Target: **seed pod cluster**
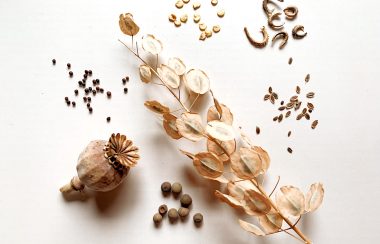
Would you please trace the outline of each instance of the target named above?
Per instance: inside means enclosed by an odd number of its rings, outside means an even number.
[[[161,190],[165,197],[166,196],[171,193],[177,198],[180,196],[179,200],[181,205],[178,209],[174,208],[170,208],[169,211],[166,204],[163,204],[158,207],[158,213],[153,214],[153,221],[155,225],[159,225],[162,221],[166,214],[167,214],[170,223],[174,223],[178,221],[178,219],[184,219],[188,217],[190,213],[190,208],[193,202],[192,198],[189,194],[185,194],[181,195],[182,191],[182,186],[180,183],[176,182],[172,184],[169,182],[163,182],[161,185]],[[203,220],[203,216],[201,214],[197,213],[193,218],[195,224],[198,225]],[[202,220],[199,219],[199,215],[202,216]]]
[[[287,43],[289,35],[286,31],[280,31],[284,28],[285,22],[280,22],[282,14],[284,14],[287,20],[292,21],[297,17],[298,13],[298,8],[295,6],[288,6],[283,9],[280,9],[280,11],[276,11],[276,9],[269,8],[270,0],[263,0],[262,5],[263,10],[267,17],[267,23],[269,28],[277,32],[274,35],[272,39],[272,45],[274,45],[275,41],[281,39],[282,41],[279,46],[279,50],[280,49],[284,48]],[[269,36],[266,31],[264,26],[260,29],[263,34],[263,40],[259,41],[252,38],[247,28],[248,27],[244,27],[244,31],[247,38],[250,44],[257,48],[263,48],[268,44]],[[304,38],[307,34],[304,30],[304,26],[300,25],[295,25],[292,30],[292,35],[294,39],[300,39]],[[279,7],[277,4],[274,6]]]
[[[94,71],[90,70],[84,70],[83,74],[83,78],[77,82],[79,88],[74,89],[74,96],[75,94],[74,100],[80,95],[80,90],[83,94],[83,101],[86,106],[88,113],[92,114],[94,110],[91,101],[91,94],[94,99],[97,94],[104,94],[104,88],[100,86],[100,80],[92,77]],[[76,107],[78,101],[71,101],[69,97],[65,97],[65,103],[69,106]],[[70,78],[74,77],[74,73],[71,69],[72,67],[71,63],[67,63],[66,66],[69,71],[69,76]],[[125,76],[122,80],[122,84],[125,86],[129,81],[129,76]],[[112,95],[111,91],[107,91],[106,94],[107,98],[111,99]],[[123,90],[124,94],[128,94],[128,88],[124,86]],[[111,117],[107,116],[105,121],[110,122],[111,121]],[[57,64],[54,58],[52,61],[53,65]],[[91,82],[88,82],[90,78],[93,78]]]

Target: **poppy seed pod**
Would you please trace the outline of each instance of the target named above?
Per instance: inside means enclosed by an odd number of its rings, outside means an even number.
[[[128,140],[126,136],[118,134],[112,134],[109,141],[99,140],[91,141],[78,157],[77,170],[78,176],[73,177],[71,181],[59,190],[63,193],[68,193],[74,191],[80,191],[87,187],[92,190],[104,192],[112,190],[122,183],[122,182],[127,175],[131,167],[135,166],[139,157],[138,152],[138,148],[133,145],[132,141]]]

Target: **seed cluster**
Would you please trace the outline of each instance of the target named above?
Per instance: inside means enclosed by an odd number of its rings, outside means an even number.
[[[181,195],[182,191],[182,185],[177,182],[172,184],[169,182],[163,182],[161,185],[161,190],[164,196],[168,196],[171,192],[177,199],[180,195],[180,201],[181,207],[177,208],[179,209],[173,208],[168,209],[167,204],[163,204],[158,207],[158,213],[153,214],[153,221],[156,225],[160,225],[167,212],[168,218],[170,223],[174,223],[178,221],[178,219],[185,220],[190,213],[190,208],[193,202],[191,197],[189,194],[185,194]],[[203,217],[201,213],[196,213],[193,217],[194,225],[198,226],[202,223]]]
[[[94,110],[92,104],[92,98],[95,98],[97,94],[103,94],[106,90],[100,86],[100,79],[92,79],[91,83],[89,82],[90,78],[93,78],[93,71],[91,70],[84,70],[82,79],[78,81],[78,85],[79,89],[74,90],[74,99],[80,95],[80,88],[83,94],[83,102],[86,106],[89,113],[92,114]],[[69,106],[76,107],[77,103],[76,101],[70,101],[69,97],[65,96],[65,103]],[[68,72],[70,78],[74,77],[74,73],[71,69],[72,67],[71,63],[67,63],[66,65]],[[122,78],[122,84],[125,86],[129,80],[129,76],[125,76],[127,77]],[[112,95],[111,91],[107,91],[106,94],[107,98],[111,99]],[[128,92],[128,88],[123,86],[123,91],[126,95]],[[57,62],[56,59],[52,59],[52,65],[56,65]],[[107,122],[111,122],[111,117],[109,116],[105,118]]]
[[[205,41],[207,38],[211,38],[213,36],[213,32],[215,34],[220,32],[221,28],[219,25],[213,25],[212,27],[208,27],[206,23],[202,22],[200,22],[201,20],[201,15],[197,12],[201,7],[201,3],[197,2],[196,2],[192,4],[192,12],[193,20],[195,24],[198,24],[199,29],[201,32],[199,38],[199,40]],[[173,23],[175,27],[179,27],[183,24],[186,24],[189,18],[187,13],[182,13],[178,15],[179,16],[178,18],[176,14],[172,13],[168,16],[169,22]],[[191,1],[189,0],[180,0],[176,1],[175,6],[178,9],[182,9]],[[223,18],[225,14],[225,10],[224,9],[221,9],[217,10],[216,14],[219,18]],[[218,5],[218,0],[211,0],[211,5],[215,7]]]
[[[297,17],[298,13],[298,8],[294,6],[289,6],[283,9],[280,8],[280,12],[277,12],[275,8],[280,7],[276,4],[274,4],[274,8],[270,9],[269,4],[271,3],[270,0],[263,0],[262,6],[265,13],[267,17],[267,23],[268,27],[277,32],[272,39],[272,45],[278,40],[282,40],[279,46],[279,50],[280,49],[284,48],[287,43],[289,36],[288,32],[281,30],[284,28],[285,22],[279,23],[277,21],[281,20],[282,11],[284,14],[286,19],[292,21]],[[261,30],[263,36],[263,40],[258,41],[253,38],[248,31],[247,27],[244,28],[244,31],[249,42],[255,47],[260,48],[264,48],[267,44],[269,40],[269,36],[264,25]],[[304,26],[300,25],[295,25],[292,29],[292,35],[293,39],[300,39],[304,38],[307,34],[304,30]],[[288,63],[291,64],[291,61]]]
[[[295,88],[295,94],[289,98],[287,102],[283,101],[280,102],[280,106],[277,108],[280,114],[273,117],[273,121],[280,123],[285,119],[291,116],[292,112],[296,114],[296,120],[298,121],[302,119],[311,120],[311,115],[315,108],[314,104],[310,100],[315,97],[315,92],[310,92],[306,93],[305,97],[306,101],[302,100],[300,94],[301,96],[301,88],[297,85]],[[273,87],[268,87],[268,93],[264,97],[264,101],[270,101],[274,106],[279,97],[277,93],[273,91]],[[313,120],[311,124],[311,128],[314,129],[318,126],[318,120]],[[310,74],[307,74],[305,78],[306,85],[310,80]],[[294,152],[289,146],[286,150],[290,153]],[[291,135],[291,131],[288,131],[287,136],[290,137]],[[257,134],[257,128],[256,131]]]

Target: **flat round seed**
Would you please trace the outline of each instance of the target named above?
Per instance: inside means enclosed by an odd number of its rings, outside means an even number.
[[[167,193],[171,192],[171,184],[168,182],[163,182],[161,185],[161,191],[165,193]]]
[[[196,10],[200,8],[201,6],[202,5],[198,2],[193,4],[193,9]]]
[[[219,10],[217,13],[217,16],[221,18],[224,17],[225,13],[226,12],[222,9],[223,10]]]
[[[212,31],[208,29],[205,31],[205,34],[208,39],[209,38],[212,36]]]
[[[185,14],[180,17],[180,21],[183,23],[186,23],[188,19],[188,15],[186,14]]]
[[[198,14],[194,14],[193,19],[195,23],[197,23],[201,20],[201,16]]]
[[[169,19],[170,22],[174,22],[177,18],[175,14],[170,14],[168,19]]]
[[[179,9],[181,9],[184,5],[183,1],[181,0],[180,0],[176,2],[175,6]]]
[[[165,204],[163,204],[159,206],[158,211],[163,217],[166,213],[167,213],[168,209],[167,205]]]
[[[220,32],[220,28],[221,29],[219,25],[215,25],[214,27],[213,25],[213,32],[216,33]]]
[[[218,4],[218,0],[211,0],[211,4],[214,6],[216,6]]]
[[[180,207],[178,210],[178,215],[182,218],[184,218],[188,216],[190,211],[188,208]]]
[[[205,23],[201,23],[199,24],[199,28],[201,31],[205,31],[207,29],[207,25]]]
[[[182,192],[182,185],[180,183],[176,182],[172,184],[171,189],[173,194],[178,195]]]
[[[176,27],[180,27],[181,25],[181,21],[180,20],[176,20],[175,19],[174,24]]]
[[[161,223],[163,218],[161,214],[157,213],[153,216],[153,222],[157,225]]]

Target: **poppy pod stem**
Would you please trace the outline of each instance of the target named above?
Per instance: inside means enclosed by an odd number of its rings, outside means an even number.
[[[80,180],[78,176],[74,176],[69,183],[60,188],[60,192],[63,193],[70,193],[74,191],[81,191],[83,190],[85,186]]]

